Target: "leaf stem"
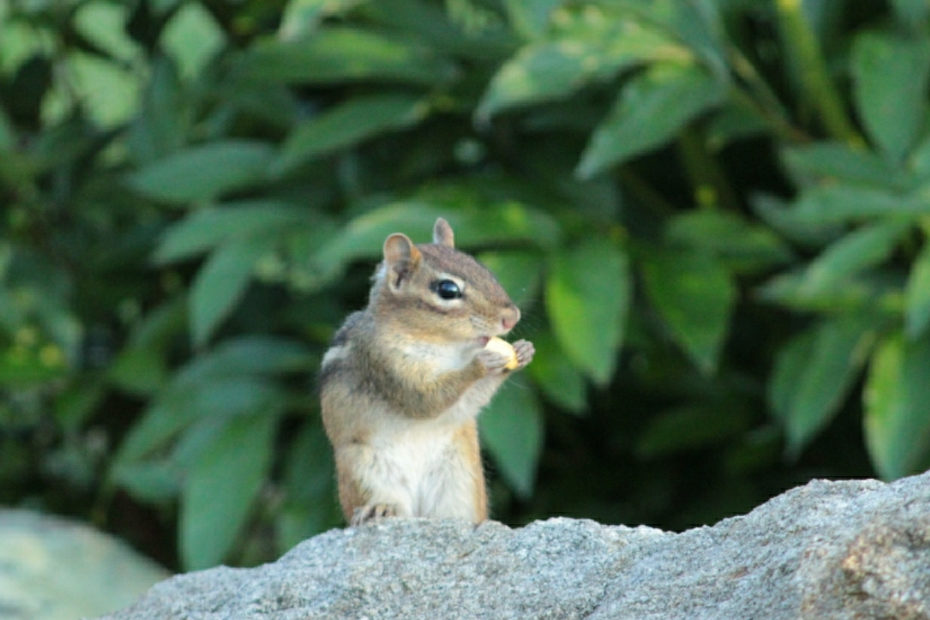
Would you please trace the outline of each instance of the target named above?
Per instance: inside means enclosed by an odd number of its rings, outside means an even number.
[[[739,209],[739,202],[737,196],[718,163],[706,148],[706,140],[697,128],[685,128],[679,135],[677,145],[684,167],[691,182],[696,203],[701,207],[710,207],[721,206],[727,209],[734,210]]]
[[[864,145],[864,140],[857,132],[849,119],[843,106],[841,98],[827,71],[825,62],[815,35],[803,13],[801,0],[777,0],[776,6],[786,45],[790,47],[798,60],[802,85],[810,102],[821,118],[827,131],[835,138],[857,147]]]
[[[731,96],[736,102],[747,107],[751,111],[757,115],[783,139],[793,142],[798,142],[802,143],[810,141],[811,137],[802,130],[791,123],[781,102],[766,82],[759,74],[754,65],[737,49],[732,49],[729,55],[730,64],[734,72],[745,85],[745,88],[737,82],[732,83]]]
[[[666,217],[670,216],[676,212],[675,207],[662,196],[661,193],[652,188],[644,181],[627,165],[622,165],[618,171],[618,176],[623,186],[645,206],[649,208],[653,213],[660,217]]]

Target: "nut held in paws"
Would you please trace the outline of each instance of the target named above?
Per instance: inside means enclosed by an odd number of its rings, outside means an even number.
[[[509,370],[515,369],[519,364],[515,351],[512,345],[506,341],[497,337],[492,337],[485,346],[485,348],[496,352],[503,356],[508,356],[509,360],[506,365],[505,368]]]

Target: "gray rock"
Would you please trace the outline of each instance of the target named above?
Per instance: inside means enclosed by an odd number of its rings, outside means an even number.
[[[812,482],[770,500],[747,515],[677,534],[645,527],[605,526],[589,521],[557,518],[514,529],[491,521],[475,528],[465,523],[394,519],[355,529],[334,530],[305,541],[276,562],[252,569],[219,568],[174,577],[152,588],[139,602],[110,618],[381,618],[766,618],[930,618],[930,472],[888,484],[875,481]]]
[[[167,571],[135,552],[119,540],[83,524],[60,518],[24,510],[0,510],[0,617],[6,620],[65,619],[99,615],[119,609],[131,603],[154,584],[168,577]]]

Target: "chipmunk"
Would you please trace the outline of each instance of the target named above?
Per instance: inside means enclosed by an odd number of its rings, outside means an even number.
[[[497,337],[508,333],[520,319],[520,312],[490,271],[469,255],[455,249],[453,229],[440,217],[433,228],[433,243],[415,245],[404,233],[389,234],[383,245],[383,259],[375,271],[367,308],[350,315],[335,335],[321,363],[320,386],[323,424],[334,451],[341,507],[350,526],[388,516],[408,516],[467,519],[477,524],[488,517],[486,490],[478,442],[476,417],[512,371],[524,368],[533,358],[534,346],[524,339],[509,347]],[[507,350],[487,346],[492,339]]]

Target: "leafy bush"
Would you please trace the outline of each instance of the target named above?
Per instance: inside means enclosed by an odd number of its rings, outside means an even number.
[[[525,312],[517,334],[537,343],[537,360],[499,395],[480,421],[497,517],[514,523],[557,513],[679,528],[748,508],[781,488],[816,474],[901,476],[930,466],[930,306],[928,78],[930,63],[926,2],[852,3],[637,0],[577,2],[554,0],[291,0],[286,3],[159,0],[39,2],[0,1],[0,199],[5,204],[0,263],[0,500],[80,514],[118,532],[169,564],[189,568],[261,561],[340,521],[312,378],[331,333],[346,314],[364,304],[368,277],[386,234],[400,230],[424,241],[437,214],[452,221],[459,243],[489,265]]]

